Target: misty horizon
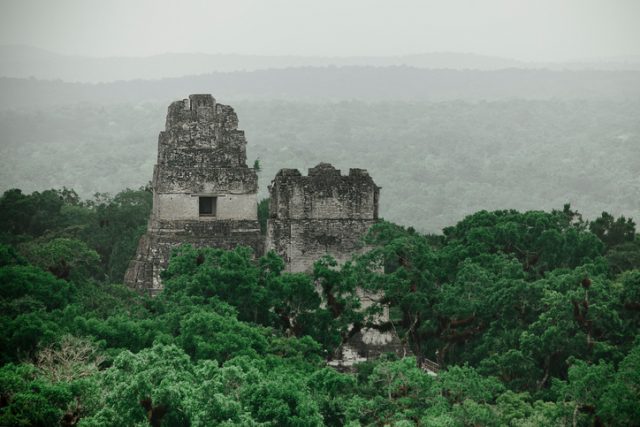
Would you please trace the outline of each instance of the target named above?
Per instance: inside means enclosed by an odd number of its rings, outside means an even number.
[[[301,56],[289,55],[281,56],[263,55],[172,53],[140,57],[98,57],[65,55],[29,46],[15,45],[0,45],[0,78],[37,79],[84,83],[105,83],[121,81],[146,80],[192,77],[222,73],[234,74],[240,76],[247,72],[298,71],[305,69],[324,70],[330,73],[361,66],[367,73],[373,70],[411,69],[429,71],[485,71],[562,72],[599,71],[640,71],[640,56],[615,58],[577,62],[535,63],[506,58],[466,53],[446,52],[388,56]]]
[[[640,57],[640,0],[147,0],[0,0],[0,336],[0,426],[350,426],[631,426],[640,420]]]
[[[163,121],[163,105],[192,93],[212,93],[220,102],[238,106],[241,124],[249,133],[249,153],[264,160],[264,169],[273,177],[277,166],[306,167],[317,161],[331,161],[343,167],[367,167],[383,185],[381,212],[390,220],[433,232],[478,209],[557,207],[568,201],[591,217],[604,209],[638,218],[637,167],[640,163],[637,100],[640,96],[640,26],[640,2],[580,0],[515,2],[506,0],[436,2],[407,0],[391,4],[378,1],[363,1],[310,3],[290,0],[219,2],[120,1],[68,0],[53,2],[26,0],[0,3],[0,124],[2,128],[0,190],[18,186],[28,191],[62,186],[73,187],[83,195],[144,185],[150,176],[156,135]],[[586,176],[578,161],[588,165]],[[571,183],[557,188],[559,179]],[[535,198],[529,188],[536,181]]]
[[[112,57],[147,57],[171,53],[189,53],[282,56],[339,57],[400,56],[439,52],[470,53],[529,62],[569,62],[640,55],[640,28],[636,25],[640,12],[640,3],[629,0],[600,1],[584,0],[517,2],[498,0],[479,2],[460,0],[445,2],[407,0],[392,4],[359,0],[347,2],[328,1],[316,4],[289,0],[260,1],[246,0],[229,3],[193,0],[176,4],[165,1],[107,2],[68,0],[49,2],[27,0],[2,2],[0,18],[0,45],[25,45],[73,56]]]
[[[78,57],[90,59],[142,59],[173,55],[232,56],[263,57],[276,57],[285,58],[289,57],[302,58],[342,59],[357,58],[400,58],[429,55],[464,55],[512,61],[516,61],[525,65],[535,65],[577,63],[618,61],[640,61],[640,53],[558,58],[553,60],[537,60],[525,59],[515,56],[503,56],[471,51],[437,50],[428,51],[424,50],[400,54],[396,53],[380,54],[316,54],[294,53],[268,54],[257,52],[241,52],[231,51],[227,52],[215,51],[210,52],[194,50],[171,51],[171,50],[161,52],[144,54],[106,54],[84,53],[68,53],[35,45],[20,43],[1,43],[0,49],[25,49],[38,51],[45,53],[69,57]]]

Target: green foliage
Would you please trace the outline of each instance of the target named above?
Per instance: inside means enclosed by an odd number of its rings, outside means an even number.
[[[245,401],[256,421],[261,422],[267,422],[271,425],[284,426],[322,426],[323,420],[317,404],[302,379],[288,376],[275,374],[268,377],[261,381],[247,385],[242,394],[242,400]]]
[[[177,298],[181,295],[202,298],[206,300],[214,298],[221,300],[233,305],[238,311],[238,315],[241,320],[257,322],[268,324],[271,315],[269,311],[270,304],[269,297],[264,285],[260,280],[260,270],[252,261],[252,250],[243,246],[231,251],[210,248],[202,249],[195,249],[189,246],[182,246],[173,254],[173,261],[163,273],[165,292],[169,298]]]
[[[53,190],[48,190],[41,193],[35,192],[30,195],[25,195],[18,189],[13,189],[5,192],[0,199],[0,236],[4,242],[14,244],[43,234],[47,231],[60,226],[60,212],[64,202],[63,198],[59,191]]]
[[[70,190],[24,195],[15,189],[1,198],[8,211],[0,252],[0,425],[162,426],[213,425],[447,426],[632,425],[637,421],[640,384],[640,273],[634,266],[636,238],[632,221],[605,216],[590,225],[568,207],[552,212],[482,211],[468,217],[439,236],[427,235],[383,221],[373,226],[366,240],[369,251],[340,266],[329,256],[317,261],[311,274],[286,273],[284,262],[272,251],[257,259],[248,247],[231,251],[178,247],[163,275],[165,290],[153,299],[108,281],[122,273],[148,213],[148,192],[127,190],[113,198],[99,194],[92,202],[83,202]],[[404,358],[389,355],[358,365],[355,373],[341,373],[327,367],[325,361],[358,330],[367,327],[395,331],[410,354]],[[441,369],[430,375],[418,367],[424,358],[436,359]],[[359,292],[379,296],[378,301],[363,309]],[[22,207],[31,211],[28,222],[17,220]],[[383,325],[375,319],[387,309],[392,315]]]
[[[8,364],[0,368],[0,392],[3,403],[0,407],[0,425],[11,426],[48,426],[57,425],[73,396],[72,385],[67,383],[51,383],[40,376],[37,368],[31,365],[25,364],[16,365]]]
[[[146,189],[121,191],[114,198],[104,194],[96,194],[93,200],[82,202],[74,191],[66,189],[60,190],[50,190],[25,195],[19,190],[8,190],[0,199],[0,243],[19,245],[19,251],[34,264],[51,271],[57,276],[67,278],[71,274],[76,275],[75,280],[90,278],[115,282],[121,281],[130,260],[135,252],[139,238],[144,233],[151,206],[151,192]]]
[[[605,256],[609,265],[611,272],[615,275],[622,273],[626,271],[635,269],[640,271],[640,238],[636,237],[634,241],[620,244],[608,250]]]
[[[113,425],[134,425],[150,417],[145,411],[156,412],[156,416],[168,425],[188,425],[188,420],[185,414],[186,400],[196,383],[193,373],[193,367],[187,355],[175,346],[166,346],[157,345],[136,354],[125,351],[115,359],[113,367],[105,371],[100,380],[103,388],[108,393],[104,398],[104,407],[95,416],[98,426],[103,419]]]
[[[75,285],[65,282],[38,268],[30,265],[24,266],[16,265],[18,266],[7,266],[0,268],[0,297],[3,304],[10,304],[26,298],[37,301],[49,310],[61,308],[70,301],[71,293],[75,290]]]
[[[633,241],[635,237],[635,224],[631,218],[626,218],[622,216],[616,219],[611,215],[604,211],[601,216],[589,224],[590,231],[598,237],[605,245],[609,249],[613,247],[624,243]]]
[[[22,256],[18,254],[17,250],[12,246],[5,244],[0,243],[0,267],[7,265],[26,264],[26,260]]]
[[[127,189],[117,194],[112,198],[107,195],[97,194],[91,205],[95,220],[85,229],[84,236],[89,246],[95,249],[100,256],[105,274],[111,282],[121,282],[127,267],[135,252],[139,239],[145,231],[152,205],[152,194],[149,188],[142,188],[138,190]]]
[[[633,270],[612,281],[608,273],[610,266],[602,256],[604,247],[597,236],[591,233],[578,214],[566,206],[563,211],[518,213],[514,211],[480,212],[445,230],[444,241],[421,236],[412,230],[382,223],[372,227],[367,241],[377,247],[357,260],[359,280],[384,293],[383,302],[397,309],[393,327],[409,341],[415,354],[436,358],[442,365],[457,365],[468,362],[480,367],[480,373],[494,375],[513,390],[548,399],[554,395],[549,389],[552,379],[565,379],[573,373],[563,361],[578,357],[585,363],[595,363],[601,358],[619,362],[629,348],[638,329],[636,279]],[[465,402],[473,393],[467,389],[453,404],[457,415],[465,423],[489,424],[487,402],[475,396],[475,403]],[[521,423],[560,417],[564,406],[548,407],[541,413],[534,410],[533,402],[529,402]],[[446,422],[439,418],[429,419],[432,423]]]
[[[267,222],[269,215],[269,210],[270,198],[264,198],[258,203],[257,210],[257,216],[260,226],[261,234],[266,236],[267,228]]]
[[[132,319],[126,312],[116,312],[105,318],[91,316],[85,317],[78,316],[74,318],[70,325],[71,329],[93,337],[104,342],[106,346],[116,349],[128,349],[134,351],[138,351],[151,345],[159,333],[158,326],[154,320],[150,319]]]
[[[629,353],[620,364],[617,372],[614,374],[613,379],[607,386],[605,390],[598,390],[601,398],[598,405],[598,414],[613,425],[618,426],[632,425],[640,419],[640,407],[638,403],[640,400],[640,344],[637,344]]]
[[[90,277],[98,271],[100,258],[96,251],[91,249],[83,242],[75,239],[63,238],[57,238],[41,243],[36,241],[22,245],[21,250],[27,260],[32,264],[50,272],[58,278],[67,280],[80,281],[85,278]]]
[[[197,310],[185,316],[180,325],[181,333],[178,341],[183,349],[195,360],[205,359],[216,360],[221,364],[230,359],[237,356],[248,356],[255,359],[259,354],[264,354],[267,347],[267,332],[250,326],[233,318],[229,318],[211,311]]]
[[[614,285],[619,292],[620,303],[622,304],[621,316],[624,328],[622,332],[625,336],[631,335],[640,329],[640,270],[631,270],[620,275]]]
[[[603,254],[603,245],[597,237],[586,231],[579,215],[566,205],[563,211],[554,211],[550,213],[535,211],[520,213],[516,211],[500,211],[490,212],[482,211],[467,217],[455,226],[444,229],[445,241],[445,252],[451,264],[447,271],[455,270],[454,265],[465,259],[498,252],[515,256],[523,265],[524,271],[539,275],[557,268],[574,268],[598,257]]]
[[[466,365],[464,366],[453,366],[443,373],[439,379],[445,392],[447,399],[453,404],[459,404],[464,402],[464,400],[469,399],[479,403],[492,403],[496,398],[504,389],[503,385],[496,379],[491,377],[484,377],[479,374],[472,368]]]
[[[254,262],[251,250],[242,246],[231,251],[210,248],[196,249],[185,245],[175,251],[170,265],[163,273],[164,287],[163,297],[169,303],[185,299],[205,305],[216,304],[221,301],[232,306],[237,314],[239,320],[276,328],[287,335],[298,337],[310,336],[322,344],[327,351],[332,351],[347,338],[348,326],[352,323],[361,321],[362,315],[356,313],[359,307],[355,283],[348,280],[346,270],[337,270],[335,260],[327,259],[316,262],[314,277],[303,274],[284,273],[284,265],[281,259],[271,252]],[[324,292],[319,294],[314,283],[320,284]],[[330,307],[322,307],[325,300]]]
[[[373,292],[382,292],[384,296],[382,302],[398,308],[401,314],[397,320],[402,340],[411,342],[414,353],[424,355],[422,348],[425,338],[432,333],[430,325],[423,325],[423,319],[434,318],[433,311],[437,286],[436,276],[437,268],[437,257],[427,240],[410,228],[406,230],[390,223],[383,222],[372,226],[366,242],[377,247],[363,256],[358,262],[357,273],[361,277],[357,280]]]

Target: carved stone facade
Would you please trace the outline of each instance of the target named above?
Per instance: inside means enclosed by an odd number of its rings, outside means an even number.
[[[297,169],[281,169],[270,185],[270,203],[267,227],[266,250],[273,250],[283,257],[288,272],[310,272],[315,261],[328,253],[342,264],[356,254],[367,250],[362,241],[369,228],[378,221],[379,188],[365,169],[350,169],[348,175],[344,175],[330,164],[322,163],[309,170],[307,176],[303,176]],[[404,350],[397,336],[389,332],[381,332],[374,328],[363,328],[356,333],[342,346],[338,348],[330,365],[342,370],[348,370],[357,363],[391,351],[402,357]],[[360,290],[359,297],[363,310],[376,302],[377,296]],[[388,311],[384,310],[377,322],[388,321]]]
[[[342,264],[363,249],[362,239],[370,227],[378,221],[379,188],[364,169],[350,169],[346,176],[327,163],[320,163],[304,176],[296,169],[281,169],[269,187],[271,197],[266,238],[261,235],[257,215],[257,173],[246,165],[246,140],[243,131],[237,129],[238,119],[232,108],[218,103],[211,95],[191,95],[188,99],[174,102],[169,106],[165,130],[159,134],[158,157],[153,176],[153,207],[147,232],[140,240],[136,255],[125,274],[125,284],[153,295],[162,289],[160,273],[167,266],[172,249],[184,243],[199,247],[230,249],[242,245],[251,247],[258,256],[266,249],[276,251],[285,261],[287,272],[309,272],[315,261],[328,253]],[[346,345],[339,349],[333,364],[346,370],[354,363],[387,352],[402,353],[402,347],[396,335],[365,328],[356,333]],[[363,309],[375,302],[375,296],[360,292]],[[388,319],[388,313],[383,313],[381,320]]]
[[[167,265],[172,249],[184,243],[199,247],[212,247],[232,249],[240,245],[252,247],[258,256],[266,249],[275,251],[284,258],[288,272],[309,272],[315,261],[327,253],[342,263],[363,249],[362,238],[378,218],[379,189],[365,169],[350,169],[346,176],[329,164],[321,163],[303,176],[297,169],[281,169],[269,187],[271,198],[266,240],[260,233],[257,217],[257,197],[258,183],[256,171],[246,165],[246,141],[243,130],[238,130],[238,117],[230,106],[220,104],[210,95],[191,95],[188,99],[174,102],[168,108],[165,130],[159,133],[158,156],[153,175],[153,207],[147,232],[140,240],[136,255],[125,274],[125,283],[139,290],[154,294],[162,289],[160,273]]]
[[[136,256],[131,262],[125,276],[125,283],[140,290],[155,294],[162,288],[160,273],[167,265],[172,248],[187,242],[196,247],[213,247],[232,249],[239,245],[251,246],[258,255],[263,251],[263,242],[257,218],[257,173],[246,165],[246,141],[243,130],[237,130],[238,122],[237,116],[230,106],[220,104],[210,95],[191,95],[188,99],[174,102],[169,106],[165,130],[159,135],[157,164],[154,168],[153,182],[153,208],[147,232],[140,240]]]
[[[277,174],[270,187],[270,204],[266,245],[267,250],[273,250],[283,257],[289,272],[304,272],[312,269],[314,261],[329,253],[340,263],[347,261],[353,255],[363,249],[362,240],[368,229],[377,221],[378,213],[379,188],[364,169],[350,169],[349,175],[343,175],[330,164],[322,163],[308,171],[308,175],[304,176],[296,169],[283,169]]]

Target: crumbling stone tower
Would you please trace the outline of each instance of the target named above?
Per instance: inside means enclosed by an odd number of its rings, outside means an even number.
[[[296,169],[281,169],[269,187],[271,198],[266,240],[260,233],[257,218],[257,173],[246,165],[246,140],[243,131],[237,129],[238,119],[231,107],[217,103],[211,95],[191,95],[188,99],[174,102],[169,106],[165,130],[159,134],[158,157],[153,176],[153,208],[147,232],[140,240],[136,256],[131,262],[125,276],[125,283],[132,287],[155,294],[162,288],[160,273],[167,265],[172,249],[184,243],[199,247],[213,247],[232,249],[240,245],[251,246],[258,256],[266,249],[276,251],[284,260],[288,272],[310,272],[315,261],[327,253],[343,263],[363,249],[362,240],[367,231],[378,219],[379,188],[364,169],[350,169],[347,176],[327,163],[320,163],[304,176]]]
[[[291,272],[310,272],[315,261],[327,254],[333,256],[341,265],[355,254],[366,250],[362,241],[369,228],[378,221],[379,188],[365,169],[350,169],[348,175],[344,175],[330,164],[322,163],[308,170],[308,176],[304,176],[296,169],[281,169],[270,185],[270,207],[267,229],[266,249],[275,251],[284,259],[287,270]],[[374,328],[362,328],[355,332],[348,342],[339,349],[330,364],[341,369],[347,369],[354,364],[387,352],[403,355],[403,347],[396,335],[389,332],[381,332]],[[380,296],[360,290],[359,295],[363,309],[377,302]],[[379,323],[387,321],[389,314],[386,308],[378,319]]]
[[[263,251],[263,242],[257,218],[257,173],[246,165],[246,141],[243,130],[237,130],[238,122],[237,116],[230,106],[220,104],[210,95],[190,95],[188,99],[174,102],[169,106],[166,121],[166,129],[159,134],[158,157],[153,176],[153,208],[146,234],[141,238],[136,256],[131,262],[125,276],[125,281],[129,286],[155,294],[161,289],[160,271],[166,267],[172,248],[187,242],[197,247],[213,247],[232,249],[240,245],[252,247],[259,256]]]
[[[362,239],[368,230],[378,219],[379,188],[365,169],[350,169],[348,175],[344,175],[330,164],[321,163],[315,167],[308,170],[308,176],[304,176],[296,169],[283,169],[278,172],[270,187],[270,208],[267,229],[266,248],[277,252],[284,260],[288,270],[292,272],[305,272],[312,268],[314,262],[326,254],[332,255],[338,262],[342,263],[350,259],[352,255],[362,249]]]
[[[159,134],[158,158],[153,177],[153,206],[147,232],[140,240],[136,255],[125,274],[125,284],[153,295],[163,289],[159,273],[167,266],[172,248],[185,243],[198,247],[212,247],[232,249],[240,245],[252,247],[257,255],[261,255],[265,249],[274,250],[282,257],[289,272],[306,272],[311,270],[315,261],[328,253],[342,264],[356,253],[364,250],[362,239],[378,218],[379,188],[364,169],[350,169],[346,176],[329,164],[321,162],[304,176],[296,169],[281,169],[269,187],[271,197],[266,240],[261,236],[257,215],[257,173],[246,166],[246,140],[243,131],[237,129],[238,119],[231,107],[217,103],[211,95],[192,95],[187,99],[169,105],[165,130]],[[397,337],[389,332],[380,333],[376,328],[363,328],[355,332],[349,342],[339,349],[331,365],[346,369],[354,363],[387,352],[401,353],[403,349]],[[363,309],[375,302],[376,296],[359,291]],[[387,321],[388,313],[384,309],[379,321]]]

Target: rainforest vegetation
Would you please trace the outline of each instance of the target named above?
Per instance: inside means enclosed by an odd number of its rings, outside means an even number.
[[[242,246],[233,251],[178,247],[164,276],[165,290],[153,299],[122,286],[123,275],[148,218],[151,205],[150,189],[141,188],[84,200],[70,189],[25,193],[15,189],[4,192],[0,204],[0,426],[207,426],[211,425],[276,426],[637,426],[640,418],[640,243],[633,220],[605,213],[588,221],[568,205],[549,211],[479,211],[430,236],[383,220],[372,228],[365,240],[371,250],[340,267],[329,257],[318,261],[310,275],[283,272],[283,261],[272,252],[258,258]],[[353,328],[373,327],[395,331],[407,349],[405,358],[391,354],[357,365],[353,372],[340,372],[326,365]],[[362,310],[355,290],[360,288],[380,293],[380,303]],[[384,305],[390,308],[390,322],[372,325],[371,320]],[[441,367],[434,376],[419,368],[424,358],[436,361]]]

